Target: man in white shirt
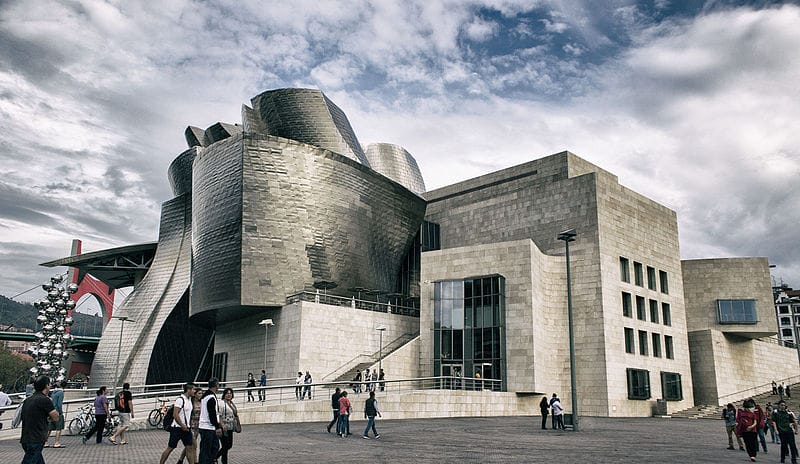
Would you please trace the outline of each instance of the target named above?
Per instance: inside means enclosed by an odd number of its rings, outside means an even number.
[[[191,423],[192,403],[191,397],[194,393],[196,386],[191,383],[186,383],[183,387],[183,393],[175,400],[173,410],[173,421],[169,432],[169,439],[167,448],[163,451],[159,463],[164,464],[173,450],[177,447],[178,442],[181,441],[185,447],[189,447],[193,444],[193,439],[190,427]],[[192,452],[187,452],[186,457],[189,464],[195,464],[195,454]]]
[[[199,421],[199,431],[201,440],[200,445],[199,460],[199,464],[212,464],[215,459],[220,448],[219,438],[223,431],[218,414],[216,394],[219,384],[218,378],[212,377],[208,382],[208,390],[204,392],[201,404],[201,409]]]
[[[0,385],[0,407],[12,405],[12,402],[10,398],[6,393],[2,391],[2,385]],[[4,428],[3,427],[3,425],[1,421],[0,423],[0,429]],[[0,411],[0,415],[2,415],[4,411]]]

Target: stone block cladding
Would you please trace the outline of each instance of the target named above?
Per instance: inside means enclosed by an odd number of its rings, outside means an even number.
[[[684,293],[686,301],[686,312],[689,326],[692,330],[713,329],[752,338],[775,335],[777,331],[768,258],[721,258],[713,259],[682,260]],[[758,323],[754,324],[718,324],[717,303],[718,299],[755,299]]]
[[[325,377],[361,356],[371,356],[379,351],[379,332],[374,328],[381,325],[388,327],[383,336],[384,347],[400,337],[419,333],[418,318],[308,302],[300,302],[264,312],[218,326],[216,334],[215,353],[228,352],[228,380],[245,380],[248,372],[259,373],[263,366],[265,329],[257,323],[264,318],[272,318],[275,325],[269,328],[267,354],[267,374],[269,378],[293,378],[298,371],[310,371],[315,382],[332,379]],[[384,369],[391,373],[390,366],[384,362]],[[401,369],[407,371],[411,368],[405,364]],[[406,360],[414,360],[413,355]]]
[[[746,338],[714,329],[703,329],[689,333],[692,374],[696,384],[701,386],[694,391],[694,400],[696,404],[722,405],[756,393],[762,393],[769,388],[767,384],[773,380],[778,380],[796,374],[798,365],[798,355],[795,349],[781,346],[771,341]],[[761,387],[753,392],[749,390]]]
[[[677,221],[675,212],[619,184],[615,176],[605,173],[597,173],[597,186],[601,281],[597,288],[602,289],[602,317],[605,328],[604,335],[608,403],[606,407],[610,416],[645,416],[651,414],[656,399],[663,398],[661,372],[676,373],[681,375],[683,401],[668,401],[668,412],[689,408],[693,405],[692,381],[683,294]],[[627,371],[628,367],[649,372],[651,398],[647,400],[628,400]],[[627,353],[625,347],[625,328],[634,329],[634,353]],[[622,292],[629,294],[633,305],[629,316],[623,315]],[[622,281],[620,258],[628,259],[629,267],[629,282]],[[670,359],[666,353],[666,337],[671,337],[674,357]],[[642,273],[642,281],[637,285],[633,263],[639,263]],[[644,318],[640,320],[636,305],[637,296],[644,304]],[[664,304],[669,306],[669,325],[664,320]],[[646,340],[643,353],[639,333],[644,333]],[[666,276],[667,288],[661,288],[660,276]],[[654,338],[658,339],[660,353],[655,353]]]

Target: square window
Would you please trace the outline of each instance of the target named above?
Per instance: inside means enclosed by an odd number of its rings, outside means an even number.
[[[649,371],[637,369],[627,368],[628,399],[649,399],[651,396],[650,392]]]
[[[632,328],[624,328],[625,340],[625,349],[626,353],[635,354],[635,349],[634,332]]]
[[[673,341],[673,337],[671,336],[665,336],[665,346],[666,358],[669,359],[674,359]]]
[[[640,296],[636,296],[637,316],[638,319],[644,321],[646,320],[646,313],[645,298]]]
[[[670,304],[666,303],[662,303],[662,308],[663,324],[667,326],[671,326],[671,311]]]
[[[638,331],[639,341],[639,351],[640,355],[647,356],[648,354],[648,336],[646,331]]]
[[[622,292],[623,314],[626,317],[632,317],[632,298],[631,294],[626,292]]]
[[[653,290],[657,290],[656,277],[656,271],[653,267],[647,266],[647,281],[648,289]]]
[[[660,322],[659,321],[659,306],[658,301],[650,299],[649,302],[651,322],[656,323]]]
[[[628,258],[620,257],[620,271],[621,281],[628,283],[630,282],[630,277],[629,262]]]
[[[642,263],[634,262],[634,281],[635,285],[640,286],[640,287],[644,285],[644,280],[643,267]]]

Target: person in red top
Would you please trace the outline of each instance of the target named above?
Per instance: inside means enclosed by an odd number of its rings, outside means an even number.
[[[347,391],[343,391],[339,400],[339,416],[337,426],[337,432],[341,438],[345,437],[349,428],[349,415],[352,409],[350,400],[347,397]]]
[[[749,457],[751,461],[756,461],[758,450],[758,415],[755,408],[755,403],[752,398],[748,398],[743,403],[743,409],[740,409],[737,414],[737,426],[736,430],[738,435],[742,437]]]

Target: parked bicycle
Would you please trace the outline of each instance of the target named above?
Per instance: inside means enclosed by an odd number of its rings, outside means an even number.
[[[95,427],[95,423],[94,408],[92,403],[89,403],[80,408],[80,413],[68,423],[68,430],[71,435],[83,435]]]
[[[164,416],[168,407],[169,400],[159,398],[158,401],[162,404],[158,407],[157,407],[150,411],[149,415],[147,420],[149,425],[154,427],[158,427],[162,424]]]

